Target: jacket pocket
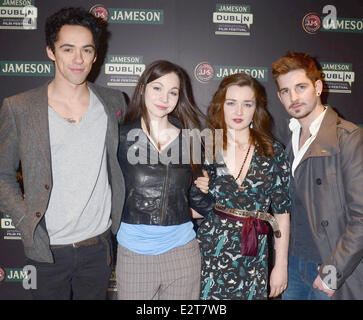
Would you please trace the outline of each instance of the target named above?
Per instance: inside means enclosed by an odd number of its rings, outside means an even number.
[[[130,212],[141,212],[148,213],[150,214],[155,212],[159,209],[160,203],[160,199],[157,197],[148,197],[142,194],[133,191],[132,193],[130,192],[127,203]]]

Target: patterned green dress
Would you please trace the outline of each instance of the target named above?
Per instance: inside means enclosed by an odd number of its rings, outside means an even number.
[[[212,212],[203,221],[198,229],[197,235],[202,255],[201,288],[201,299],[215,299],[219,300],[238,299],[248,300],[253,299],[267,299],[268,254],[267,235],[258,235],[258,248],[256,256],[241,256],[241,234],[242,222],[225,219]],[[274,146],[275,156],[272,158],[259,156],[255,150],[247,173],[242,185],[247,188],[242,191],[238,190],[238,185],[226,166],[223,162],[205,165],[210,177],[210,192],[217,202],[226,207],[235,208],[251,211],[258,210],[274,214],[289,213],[291,204],[288,190],[290,178],[290,166],[286,155],[279,143],[275,141]]]

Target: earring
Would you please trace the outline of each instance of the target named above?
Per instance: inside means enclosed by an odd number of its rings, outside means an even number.
[[[251,130],[253,127],[253,122],[251,122],[249,126]]]

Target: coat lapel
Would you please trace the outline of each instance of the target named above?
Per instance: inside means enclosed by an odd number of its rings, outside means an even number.
[[[48,87],[49,82],[40,87],[34,93],[31,99],[31,106],[32,128],[37,142],[36,146],[41,152],[45,161],[45,171],[46,169],[51,176],[51,158],[50,139],[49,130],[48,107]],[[107,148],[117,149],[118,139],[118,123],[115,115],[112,114],[112,110],[105,102],[98,92],[94,85],[88,82],[87,84],[97,96],[103,106],[108,118],[106,136],[106,142]]]
[[[299,166],[302,162],[310,157],[318,157],[331,156],[339,152],[339,148],[336,131],[336,125],[338,120],[338,116],[336,112],[329,106],[328,106],[323,120],[317,135],[315,139],[311,144],[301,160]]]

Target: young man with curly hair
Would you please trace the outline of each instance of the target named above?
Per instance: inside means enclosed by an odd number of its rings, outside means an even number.
[[[124,180],[117,158],[118,128],[125,106],[122,92],[101,87],[85,81],[96,59],[102,30],[97,18],[81,8],[65,8],[50,16],[46,22],[46,51],[49,58],[54,61],[55,75],[51,81],[38,88],[4,99],[0,112],[0,209],[12,218],[14,226],[21,232],[27,263],[36,267],[37,289],[31,290],[35,299],[105,299],[112,265],[111,231],[115,234],[119,228],[124,195]],[[17,178],[19,163],[22,169],[24,193],[20,190]]]

